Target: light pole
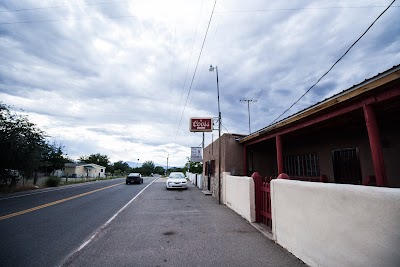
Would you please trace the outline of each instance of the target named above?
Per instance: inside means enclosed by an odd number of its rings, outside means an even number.
[[[218,128],[219,136],[219,140],[218,144],[219,146],[218,165],[218,200],[220,205],[221,203],[221,113],[220,109],[219,92],[219,83],[218,70],[217,66],[213,67],[211,64],[209,70],[211,72],[213,72],[215,68],[216,72],[217,86],[217,90],[218,110],[218,118],[219,124]]]
[[[168,165],[169,155],[168,153],[167,159],[167,163],[166,172],[166,177],[167,175],[168,169]]]
[[[139,159],[137,159],[137,168],[139,171],[139,166],[138,168],[139,163]]]

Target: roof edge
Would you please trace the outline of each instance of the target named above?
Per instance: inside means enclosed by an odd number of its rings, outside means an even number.
[[[347,89],[335,95],[294,114],[284,119],[266,127],[261,129],[258,131],[239,140],[239,143],[244,143],[264,134],[280,128],[287,125],[294,123],[300,120],[329,108],[338,104],[344,102],[357,96],[374,89],[385,84],[400,78],[400,64],[377,75]]]

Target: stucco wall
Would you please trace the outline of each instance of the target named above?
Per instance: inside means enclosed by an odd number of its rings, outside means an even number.
[[[70,175],[75,173],[75,167],[65,167],[64,170],[64,175],[68,176],[66,177],[70,176]]]
[[[224,172],[223,181],[223,203],[250,222],[255,222],[255,199],[254,182],[251,177],[241,176],[232,176]]]
[[[243,168],[244,164],[244,150],[243,145],[239,144],[236,140],[237,136],[235,135],[223,135],[223,159],[221,168],[223,172],[229,172],[233,175],[245,175]]]
[[[87,173],[84,167],[82,166],[77,166],[75,172],[76,173],[78,177],[86,177],[87,175]],[[89,171],[89,177],[93,177],[90,175],[92,171],[92,170],[89,170]]]
[[[271,195],[274,239],[283,247],[311,266],[400,266],[400,189],[338,184],[315,183],[277,179],[272,181]]]
[[[234,134],[223,134],[221,137],[221,172],[231,172],[236,174],[243,172],[243,146],[235,140],[239,135]],[[213,197],[218,198],[219,186],[218,182],[219,172],[219,156],[219,140],[217,139],[212,143],[205,147],[203,153],[203,166],[205,166],[206,162],[210,160],[214,160],[215,164],[214,175],[211,176],[210,190]],[[203,173],[202,186],[204,190],[208,188],[208,178],[205,174],[205,167],[203,167]]]
[[[207,190],[208,186],[208,177],[205,172],[205,168],[206,164],[209,160],[214,160],[215,162],[213,175],[211,175],[210,188],[213,197],[218,197],[218,180],[219,166],[218,162],[219,144],[218,139],[212,143],[205,147],[203,153],[203,176],[202,174],[203,179],[201,185],[202,183],[202,188],[203,190]]]
[[[200,174],[193,173],[187,172],[186,174],[189,179],[190,180],[192,184],[196,185],[199,189],[202,189],[202,175]]]

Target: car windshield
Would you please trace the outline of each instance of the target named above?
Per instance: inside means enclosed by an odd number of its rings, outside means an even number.
[[[169,177],[170,178],[184,178],[184,175],[179,173],[171,173]]]

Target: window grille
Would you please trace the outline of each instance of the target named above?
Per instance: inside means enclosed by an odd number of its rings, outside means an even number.
[[[314,154],[297,155],[287,156],[284,157],[284,172],[290,176],[296,176],[315,177],[320,176],[319,161],[318,155],[314,153]]]

